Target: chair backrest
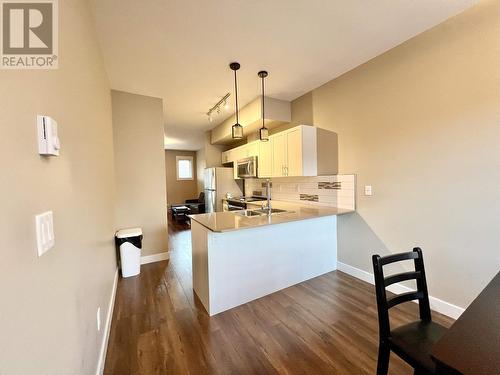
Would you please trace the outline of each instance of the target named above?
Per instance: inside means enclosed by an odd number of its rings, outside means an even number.
[[[381,340],[387,338],[390,334],[389,309],[401,303],[415,300],[419,300],[419,307],[420,319],[424,321],[431,321],[431,314],[423,258],[422,250],[418,247],[409,252],[396,254],[388,256],[382,257],[378,255],[372,255],[374,273],[379,321],[379,332]],[[416,279],[417,290],[393,296],[388,299],[386,293],[386,287],[392,284],[412,279]],[[384,277],[383,266],[393,263],[406,260],[413,260],[414,260],[415,271],[405,272]]]

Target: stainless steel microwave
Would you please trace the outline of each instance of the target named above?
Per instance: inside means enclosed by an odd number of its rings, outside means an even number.
[[[248,158],[238,160],[237,163],[237,176],[240,178],[257,178],[257,156],[253,156]]]

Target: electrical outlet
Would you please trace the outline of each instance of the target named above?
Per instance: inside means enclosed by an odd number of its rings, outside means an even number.
[[[373,192],[372,191],[372,186],[370,185],[366,185],[365,188],[365,196],[372,196]]]
[[[101,311],[100,307],[98,307],[97,312],[96,321],[97,319],[97,331],[100,331],[101,329]]]

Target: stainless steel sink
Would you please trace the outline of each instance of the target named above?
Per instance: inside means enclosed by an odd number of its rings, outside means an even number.
[[[241,216],[248,217],[253,217],[262,216],[263,214],[264,213],[255,212],[258,210],[242,210],[240,211],[234,211],[234,214]]]
[[[256,217],[261,216],[268,215],[268,210],[266,209],[256,209],[250,210],[246,209],[248,210],[233,211],[234,214],[245,217]],[[280,209],[273,208],[272,210],[271,208],[271,215],[283,213],[288,213],[293,211],[289,211]]]
[[[290,212],[290,211],[279,209],[274,208],[272,209],[271,210],[271,214],[275,214],[282,213]],[[258,210],[253,210],[253,212],[257,212],[262,215],[266,215],[268,214],[268,210],[266,209],[256,209]]]

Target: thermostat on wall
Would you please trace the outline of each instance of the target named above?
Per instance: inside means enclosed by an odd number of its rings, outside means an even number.
[[[57,122],[53,119],[47,116],[37,115],[38,142],[39,154],[44,155],[49,155],[58,156],[60,147],[58,135]]]

